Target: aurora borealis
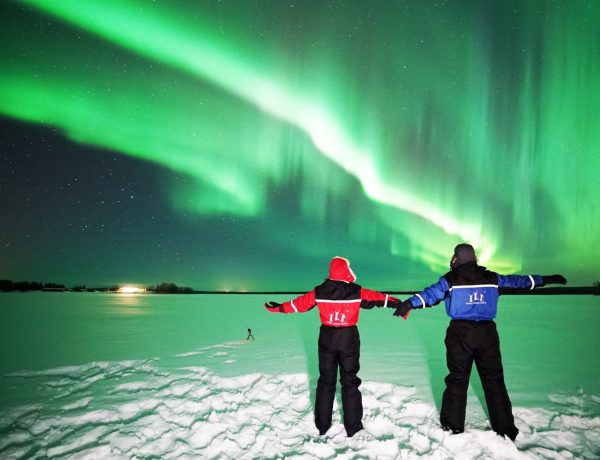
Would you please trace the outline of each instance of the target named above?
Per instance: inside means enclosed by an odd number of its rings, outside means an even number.
[[[596,204],[600,189],[600,1],[464,1],[284,2],[104,0],[28,0],[3,3],[0,72],[1,159],[0,277],[94,285],[126,282],[149,283],[171,281],[200,289],[303,290],[318,282],[333,254],[349,257],[361,283],[380,289],[418,289],[445,271],[454,244],[471,241],[484,265],[502,272],[564,273],[572,284],[589,284],[600,279],[600,207]]]

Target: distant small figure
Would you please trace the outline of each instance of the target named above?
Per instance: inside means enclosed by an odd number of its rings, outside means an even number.
[[[247,339],[248,341],[251,337],[254,341],[255,340],[254,335],[253,337],[252,332],[250,328],[246,329],[248,330],[248,335]]]

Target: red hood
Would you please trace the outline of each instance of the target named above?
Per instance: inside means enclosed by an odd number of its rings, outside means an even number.
[[[353,282],[357,279],[350,267],[350,263],[347,259],[342,257],[337,256],[332,259],[330,265],[329,274],[329,278],[332,280],[341,281],[349,283]]]

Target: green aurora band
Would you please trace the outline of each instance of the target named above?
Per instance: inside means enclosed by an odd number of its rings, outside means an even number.
[[[66,33],[50,35],[40,26],[16,47],[1,54],[0,113],[20,120],[54,126],[74,141],[141,158],[194,177],[196,188],[174,192],[174,205],[206,216],[224,214],[256,218],[269,212],[269,190],[284,190],[291,179],[301,181],[301,218],[324,223],[331,207],[342,206],[350,212],[347,234],[364,244],[386,235],[391,253],[414,260],[437,272],[447,266],[451,246],[465,240],[477,246],[481,262],[503,272],[562,264],[579,273],[589,273],[599,258],[600,209],[596,204],[600,191],[600,27],[600,2],[452,2],[435,6],[427,2],[353,2],[343,7],[327,7],[318,2],[301,2],[293,8],[283,2],[156,2],[136,0],[29,0],[15,4],[34,7],[42,20],[61,19]],[[370,209],[353,213],[347,202],[358,187]],[[376,224],[366,223],[365,213],[377,216]]]

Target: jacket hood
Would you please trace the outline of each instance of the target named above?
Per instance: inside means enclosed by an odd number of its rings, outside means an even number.
[[[476,261],[471,261],[452,268],[451,272],[455,274],[459,278],[465,281],[470,282],[481,279],[483,273],[487,271],[486,267],[479,266]]]
[[[349,260],[343,257],[335,256],[331,261],[329,271],[329,279],[337,281],[342,281],[347,283],[351,283],[355,281],[356,277],[351,269]]]

